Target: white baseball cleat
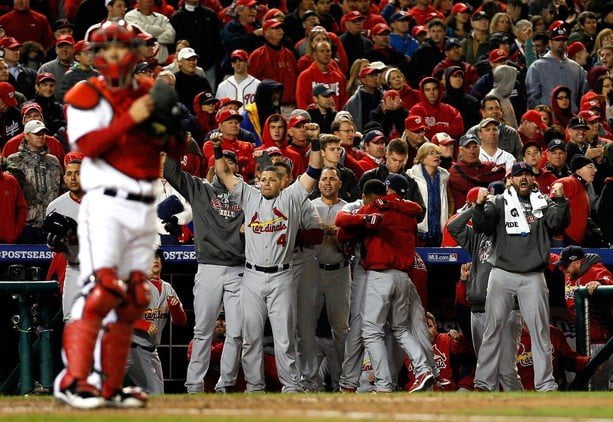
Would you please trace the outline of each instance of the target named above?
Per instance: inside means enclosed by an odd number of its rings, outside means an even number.
[[[83,383],[79,384],[75,381],[69,386],[63,389],[59,389],[54,392],[56,399],[74,408],[86,410],[103,407],[105,404],[104,398],[100,396],[99,391],[94,387],[88,384]]]
[[[142,408],[146,406],[148,399],[148,394],[138,387],[126,387],[121,390],[117,390],[115,394],[106,400],[107,407],[122,408]]]

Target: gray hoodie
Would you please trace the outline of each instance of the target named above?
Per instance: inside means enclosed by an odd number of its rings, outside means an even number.
[[[557,59],[549,52],[541,58],[537,60],[528,68],[525,80],[528,98],[528,108],[533,108],[540,104],[550,105],[550,96],[552,91],[555,87],[560,85],[568,87],[571,91],[571,105],[573,113],[577,113],[580,98],[587,90],[586,72],[578,63],[570,59],[566,56],[561,60]]]
[[[168,157],[165,162],[164,169],[164,178],[191,204],[193,215],[195,248],[198,264],[206,264],[232,266],[245,264],[245,240],[244,235],[240,233],[240,227],[243,223],[244,217],[242,207],[232,200],[226,188],[216,179],[211,183],[206,180],[191,175],[181,170],[176,161]]]
[[[515,87],[518,73],[514,67],[506,65],[500,65],[493,71],[494,79],[494,85],[492,89],[488,94],[496,96],[500,100],[504,121],[513,128],[517,128],[518,124],[516,116],[511,102],[510,97]]]

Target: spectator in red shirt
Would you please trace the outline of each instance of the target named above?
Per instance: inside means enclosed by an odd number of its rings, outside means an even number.
[[[17,179],[6,171],[8,164],[5,158],[0,157],[0,190],[3,194],[0,197],[0,243],[14,243],[21,234],[25,226],[28,210],[28,205],[25,200],[22,190]]]
[[[592,183],[595,177],[597,170],[593,161],[583,155],[577,154],[571,159],[570,168],[573,173],[569,176],[558,180],[564,186],[564,194],[569,201],[570,215],[570,221],[568,225],[564,230],[564,242],[567,246],[571,244],[578,245],[582,245],[591,209],[589,198],[587,193],[588,185]]]
[[[222,137],[222,141],[221,145],[223,150],[230,150],[236,154],[238,161],[239,171],[246,181],[250,181],[254,175],[255,169],[255,162],[253,158],[253,153],[254,149],[253,144],[243,141],[237,139],[240,128],[239,124],[243,120],[243,116],[235,110],[228,109],[221,112],[217,115],[217,122],[219,125],[220,135],[212,135]],[[209,163],[211,157],[213,157],[213,146],[211,141],[207,141],[204,145],[203,149],[203,153],[206,163]]]
[[[332,51],[330,43],[326,42],[320,42],[316,44],[312,54],[313,62],[309,67],[298,76],[296,87],[296,104],[299,109],[306,109],[313,101],[313,87],[318,84],[325,84],[330,90],[334,91],[333,96],[336,110],[340,110],[347,100],[346,87],[346,78],[340,73],[333,69],[330,64],[332,60]]]
[[[46,17],[42,14],[31,9],[30,6],[30,0],[14,0],[13,5],[13,10],[0,17],[0,26],[3,28],[7,35],[15,38],[20,42],[33,41],[39,43],[45,49],[50,48],[54,43],[54,36],[50,25]]]
[[[413,89],[406,83],[406,79],[401,71],[395,68],[390,68],[385,73],[385,81],[390,88],[399,92],[403,106],[407,110],[409,110],[420,101],[419,90]]]
[[[452,138],[459,139],[464,133],[464,125],[461,115],[458,110],[451,106],[441,102],[443,91],[440,81],[433,77],[425,77],[420,83],[420,102],[411,108],[409,114],[412,116],[418,115],[424,119],[426,126],[426,137],[431,138],[435,133],[442,132],[448,133]]]
[[[431,5],[431,0],[417,0],[417,4],[412,8],[408,11],[409,15],[413,17],[418,25],[425,25],[430,19],[435,18],[445,19],[445,16]]]
[[[297,71],[296,59],[292,52],[282,45],[284,31],[282,27],[284,23],[274,20],[264,21],[263,30],[264,36],[266,43],[251,53],[249,62],[251,74],[256,78],[260,80],[271,79],[280,83],[283,85],[283,95],[281,99],[281,104],[286,105],[295,103]]]
[[[531,166],[534,174],[535,180],[541,192],[547,195],[549,194],[551,185],[557,178],[553,173],[543,168],[540,168],[540,163],[542,154],[540,145],[534,141],[530,141],[524,145],[522,149],[523,161],[530,166]]]

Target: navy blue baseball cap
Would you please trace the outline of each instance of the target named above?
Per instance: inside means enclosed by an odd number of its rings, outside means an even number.
[[[407,12],[403,11],[399,11],[391,15],[388,22],[391,24],[392,23],[398,21],[408,20],[411,18],[410,17]]]
[[[559,259],[552,264],[555,266],[561,266],[565,268],[573,262],[584,258],[585,254],[583,250],[580,246],[571,245],[562,249]]]
[[[460,138],[459,142],[459,146],[461,147],[465,147],[472,142],[476,142],[478,146],[480,143],[478,139],[475,135],[469,134],[470,135],[465,135]]]
[[[517,176],[521,174],[526,173],[530,174],[534,176],[534,172],[531,166],[527,164],[524,162],[517,162],[512,165],[512,167],[510,173],[511,176]]]
[[[547,148],[548,151],[552,151],[557,148],[560,149],[565,150],[565,144],[563,140],[559,139],[554,139],[550,141]]]
[[[409,184],[407,180],[403,175],[397,174],[389,174],[385,181],[385,185],[396,192],[398,194],[405,194],[409,188]]]

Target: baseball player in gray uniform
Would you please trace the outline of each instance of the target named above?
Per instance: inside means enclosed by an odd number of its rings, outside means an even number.
[[[151,271],[151,278],[147,281],[151,296],[151,300],[141,320],[137,321],[134,325],[135,330],[132,338],[131,349],[126,362],[126,375],[139,387],[152,394],[164,394],[164,387],[162,365],[156,348],[160,345],[162,332],[169,319],[176,325],[183,326],[187,323],[187,317],[175,291],[169,283],[161,279],[160,275],[163,268],[163,256],[162,251],[158,249],[155,255]]]
[[[55,250],[62,251],[67,262],[62,295],[62,302],[63,320],[68,322],[71,318],[71,309],[81,289],[78,283],[79,274],[78,245],[77,233],[68,234],[68,238],[56,233],[50,232],[47,238],[50,247]],[[72,151],[65,155],[64,164],[65,169],[64,176],[64,182],[69,190],[52,201],[47,207],[45,217],[49,217],[53,212],[73,220],[75,229],[81,200],[85,192],[81,189],[80,178],[80,171],[82,154]],[[45,228],[49,227],[48,220]]]
[[[550,237],[548,231],[560,231],[568,223],[569,207],[561,183],[554,183],[551,190],[553,199],[547,198],[538,192],[532,168],[524,162],[513,163],[508,185],[504,193],[487,200],[489,190],[480,188],[472,216],[475,233],[487,233],[494,236],[493,248],[488,260],[492,267],[488,282],[485,311],[486,327],[478,357],[475,379],[475,390],[498,391],[498,367],[509,363],[499,363],[499,352],[506,322],[517,298],[521,314],[529,329],[534,363],[534,383],[537,391],[552,391],[558,388],[552,374],[552,357],[549,324],[548,290],[543,272],[549,262]]]
[[[313,190],[321,173],[321,159],[319,140],[315,137],[312,142],[308,169],[295,183],[281,191],[281,174],[275,167],[266,167],[261,175],[260,190],[248,185],[242,180],[234,175],[223,156],[219,139],[212,140],[214,147],[216,172],[221,181],[231,193],[231,197],[242,205],[245,216],[245,272],[241,294],[241,305],[244,317],[243,332],[243,367],[248,392],[264,391],[263,336],[265,320],[269,317],[273,333],[277,371],[284,392],[293,392],[302,390],[296,364],[294,312],[292,306],[296,303],[295,294],[296,289],[292,280],[291,263],[303,204]]]
[[[226,335],[221,360],[220,377],[215,389],[222,394],[235,385],[238,373],[242,340],[242,316],[240,302],[240,293],[244,268],[244,235],[240,232],[244,217],[241,205],[230,196],[225,186],[216,177],[211,184],[205,179],[200,179],[182,171],[175,160],[167,157],[164,167],[164,178],[191,204],[194,224],[194,236],[198,265],[193,291],[195,319],[193,349],[187,372],[185,385],[188,393],[204,392],[204,379],[210,364],[211,345],[216,321],[223,302],[226,318]],[[231,173],[237,172],[237,157],[232,151],[224,151]]]
[[[320,197],[312,200],[321,218],[324,231],[324,242],[316,247],[319,269],[320,287],[317,302],[317,315],[319,315],[325,302],[327,315],[337,356],[334,360],[338,365],[333,365],[331,360],[329,369],[334,385],[338,385],[341,373],[341,368],[340,364],[345,354],[345,345],[349,324],[351,277],[349,261],[339,250],[336,237],[337,229],[334,223],[337,213],[348,203],[337,196],[341,186],[340,172],[336,167],[324,167],[319,183]]]
[[[467,299],[471,309],[471,334],[475,355],[479,353],[486,325],[485,310],[486,296],[488,281],[491,270],[491,265],[487,260],[491,254],[493,242],[492,236],[484,233],[475,233],[472,226],[468,224],[473,214],[471,209],[474,201],[470,202],[471,192],[478,192],[478,188],[474,188],[467,194],[467,205],[447,226],[449,232],[462,248],[472,255],[467,282]],[[515,362],[521,329],[519,314],[516,310],[511,310],[508,314],[506,323],[501,338],[499,353],[498,383],[502,386],[504,391],[519,391],[523,389]]]

